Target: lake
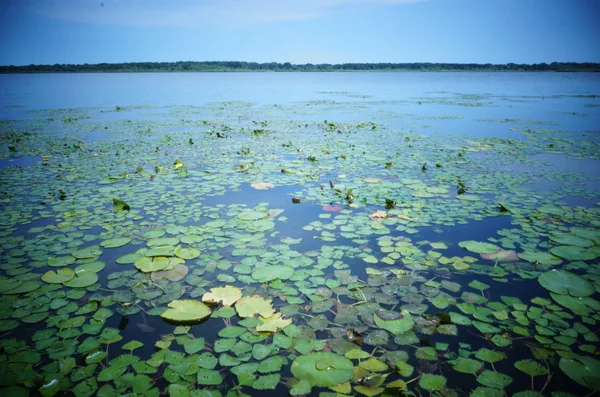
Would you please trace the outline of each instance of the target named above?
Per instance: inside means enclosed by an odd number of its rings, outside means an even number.
[[[102,395],[241,396],[245,395],[382,396],[586,396],[600,390],[600,260],[600,74],[584,73],[205,73],[0,75],[0,333],[0,391],[4,396]]]

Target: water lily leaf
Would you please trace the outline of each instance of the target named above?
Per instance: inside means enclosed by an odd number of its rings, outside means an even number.
[[[518,257],[522,259],[532,263],[550,266],[555,266],[560,264],[564,261],[558,257],[552,254],[547,252],[533,251],[527,251],[518,254]]]
[[[501,248],[491,243],[484,242],[480,242],[471,240],[459,242],[459,246],[471,252],[475,253],[479,253],[490,254],[498,252]]]
[[[247,296],[240,299],[235,303],[235,308],[241,318],[248,317],[252,317],[257,314],[265,318],[271,317],[275,312],[271,303],[271,299],[267,299],[260,297],[262,296],[255,295],[251,296]]]
[[[573,380],[578,383],[595,391],[600,391],[600,361],[591,357],[583,356],[575,356],[570,358],[562,357],[559,362],[559,368]]]
[[[128,211],[131,209],[129,205],[124,201],[117,198],[113,198],[113,208],[117,211],[121,211],[125,210]]]
[[[262,361],[259,365],[257,369],[258,372],[262,373],[266,373],[280,371],[281,367],[282,367],[283,363],[281,356],[272,356]]]
[[[238,214],[237,218],[244,221],[255,221],[266,218],[269,216],[269,212],[267,211],[251,210],[246,210],[248,211],[243,211]]]
[[[66,256],[52,257],[48,258],[48,265],[52,267],[60,267],[67,266],[71,264],[75,263],[76,259],[75,257],[68,255],[70,256]]]
[[[70,268],[62,268],[55,271],[49,271],[42,275],[42,280],[47,283],[54,284],[61,284],[74,278],[75,276],[75,271]]]
[[[284,328],[293,322],[291,318],[285,319],[282,317],[281,313],[275,313],[274,315],[268,318],[260,317],[258,318],[264,323],[257,326],[256,330],[260,332],[276,332]]]
[[[363,361],[359,363],[359,367],[371,372],[382,372],[388,370],[388,365],[383,362],[373,357],[365,361]]]
[[[213,370],[204,368],[200,368],[197,373],[197,380],[199,385],[220,385],[223,381],[221,374],[217,371]]]
[[[514,366],[521,371],[531,376],[540,376],[548,374],[548,370],[537,362],[533,360],[521,360],[514,363]]]
[[[281,377],[280,374],[271,374],[269,375],[260,376],[252,385],[253,388],[257,390],[274,390],[279,382]]]
[[[124,350],[128,350],[132,351],[143,346],[144,344],[141,342],[135,340],[131,340],[123,345],[123,346],[120,348]]]
[[[503,391],[502,390],[485,387],[478,387],[472,391],[470,395],[470,397],[504,397],[505,395]]]
[[[453,367],[456,371],[471,374],[475,374],[483,367],[483,363],[479,361],[463,357],[459,357],[456,363]]]
[[[567,245],[553,247],[550,251],[551,253],[561,258],[572,261],[577,260],[591,260],[596,259],[599,255],[596,251],[588,249],[583,247]]]
[[[410,313],[403,309],[399,313],[381,309],[374,314],[374,321],[377,326],[390,332],[395,335],[403,333],[411,329],[414,325],[414,321]]]
[[[95,272],[89,271],[84,269],[79,271],[75,272],[75,277],[74,277],[68,281],[64,282],[63,285],[73,288],[85,288],[90,286],[94,284],[98,281],[98,277]]]
[[[177,300],[169,303],[166,311],[161,314],[161,317],[165,319],[178,322],[193,321],[198,321],[211,315],[211,309],[201,302],[193,300]]]
[[[144,256],[135,261],[134,266],[141,271],[146,273],[151,272],[163,270],[169,266],[169,260],[166,258],[152,258]]]
[[[187,260],[191,260],[199,257],[201,253],[200,249],[194,248],[182,248],[181,246],[177,246],[179,247],[175,248],[174,253],[177,257]]]
[[[432,391],[440,390],[444,388],[446,384],[447,380],[444,376],[426,373],[421,375],[421,377],[419,380],[419,386],[424,389],[431,392]]]
[[[290,391],[290,395],[295,396],[309,395],[311,391],[311,386],[309,382],[305,380],[301,380],[299,381],[293,385]]]
[[[589,316],[595,309],[597,312],[598,308],[594,309],[595,306],[598,306],[598,302],[590,297],[575,297],[567,295],[563,295],[551,293],[551,297],[558,303],[562,306],[568,308],[576,314],[583,316]]]
[[[279,265],[274,265],[270,266],[266,266],[259,268],[255,269],[252,273],[252,278],[259,282],[266,282],[271,281],[276,279],[285,280],[289,279],[294,273],[294,268],[289,266]]]
[[[489,349],[485,348],[482,348],[475,352],[475,357],[476,357],[481,360],[486,362],[493,363],[506,359],[507,355],[503,352],[493,351]]]
[[[176,265],[173,269],[154,272],[151,273],[151,279],[154,281],[158,281],[163,279],[167,279],[173,282],[179,281],[185,278],[189,272],[189,268],[184,265]]]
[[[121,247],[131,242],[132,240],[131,238],[127,237],[119,237],[121,238],[117,238],[105,240],[100,243],[100,246],[104,248],[116,248]]]
[[[594,286],[591,282],[576,274],[563,270],[553,270],[542,274],[538,277],[538,281],[542,286],[550,291],[558,294],[575,296],[576,297],[585,297],[590,295],[596,291]]]
[[[486,386],[499,389],[504,389],[512,382],[512,378],[504,374],[498,372],[492,371],[485,371],[477,377],[477,381],[483,385]]]
[[[83,259],[96,258],[102,254],[102,250],[100,250],[98,246],[91,246],[86,248],[74,251],[72,254],[72,256],[78,259]]]
[[[375,396],[381,394],[382,392],[386,390],[382,387],[371,387],[360,385],[354,387],[354,390],[359,393],[365,395],[369,397]]]
[[[211,288],[211,290],[203,295],[202,300],[203,302],[211,304],[217,304],[220,302],[225,306],[232,306],[236,302],[242,297],[242,291],[238,288],[233,286],[229,286]]]
[[[293,362],[291,366],[291,372],[297,379],[307,381],[311,386],[326,387],[334,386],[349,381],[354,378],[354,366],[351,361],[344,357],[330,352],[313,352],[297,357]],[[321,361],[325,361],[330,364],[326,368],[318,369],[316,364]]]
[[[553,233],[549,235],[550,240],[560,245],[571,246],[576,246],[586,248],[594,246],[595,242],[586,238],[578,236],[573,234],[567,233]]]

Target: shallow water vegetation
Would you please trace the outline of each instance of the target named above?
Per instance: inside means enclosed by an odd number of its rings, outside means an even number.
[[[523,130],[524,140],[426,135],[397,130],[384,124],[312,121],[300,106],[254,108],[253,103],[235,103],[142,110],[163,111],[164,120],[110,121],[95,120],[95,109],[79,109],[80,117],[68,123],[69,145],[56,137],[55,124],[23,119],[10,128],[35,131],[2,155],[29,154],[48,157],[24,169],[3,168],[0,225],[0,332],[1,392],[7,395],[121,395],[228,396],[252,394],[405,396],[412,395],[568,395],[566,391],[584,395],[599,391],[597,326],[600,319],[600,215],[598,206],[566,206],[567,189],[539,195],[525,185],[532,180],[557,180],[572,188],[582,182],[580,174],[538,171],[537,154],[550,152],[598,159],[597,142],[583,143],[565,134],[554,134],[550,148],[546,130]],[[457,106],[487,106],[487,97],[460,96]],[[102,140],[77,143],[86,131],[108,127]],[[307,117],[307,121],[289,118],[290,110]],[[140,110],[121,106],[119,114]],[[311,103],[328,110],[332,103]]]

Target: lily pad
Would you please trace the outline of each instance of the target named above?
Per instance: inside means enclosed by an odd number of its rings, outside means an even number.
[[[592,250],[583,247],[568,245],[564,245],[553,247],[550,251],[551,253],[561,258],[573,261],[576,260],[592,260],[598,258],[598,253]]]
[[[211,304],[216,304],[220,302],[225,306],[232,306],[236,302],[242,297],[242,292],[239,288],[232,286],[225,286],[223,287],[217,287],[213,288],[208,292],[203,295],[202,300],[203,302]]]
[[[440,390],[444,388],[446,384],[447,380],[444,376],[426,373],[421,375],[421,377],[419,380],[419,386],[424,389],[431,392],[432,391]]]
[[[131,242],[132,240],[131,238],[127,237],[119,237],[121,238],[117,238],[105,240],[100,243],[100,246],[104,248],[116,248],[121,247]]]
[[[289,279],[294,273],[294,269],[290,266],[278,265],[271,266],[266,266],[259,268],[255,269],[252,273],[252,278],[260,282],[266,282],[271,281],[276,279],[285,280]]]
[[[75,277],[75,271],[70,268],[62,268],[55,271],[49,271],[42,275],[42,280],[47,283],[54,284],[61,284],[70,280]]]
[[[491,243],[484,242],[480,242],[471,240],[459,242],[459,246],[469,251],[474,253],[485,254],[490,254],[498,252],[501,248]]]
[[[411,315],[408,311],[403,309],[398,313],[380,309],[374,315],[374,321],[377,326],[390,332],[395,335],[403,333],[411,329],[414,325],[414,321]]]
[[[576,274],[563,270],[554,270],[541,274],[538,278],[538,282],[545,288],[558,294],[569,295],[577,297],[583,297],[588,296],[595,292],[595,287],[591,282]]]
[[[177,322],[196,321],[201,320],[211,315],[211,309],[201,302],[193,300],[177,300],[169,303],[166,311],[161,314],[161,317],[165,319]]]
[[[92,271],[84,270],[75,272],[75,277],[74,277],[68,281],[64,282],[64,286],[75,288],[83,288],[88,287],[94,284],[98,281],[98,277],[96,273]]]
[[[271,299],[266,299],[262,297],[257,295],[243,297],[238,300],[235,305],[235,309],[240,317],[252,317],[257,314],[265,318],[271,317],[275,312],[271,303]]]
[[[354,378],[353,363],[348,359],[342,356],[329,352],[313,352],[301,356],[295,359],[291,366],[291,372],[297,379],[307,381],[311,386],[328,387],[339,385]],[[320,362],[326,362],[328,366],[319,365]]]
[[[600,391],[600,361],[590,357],[584,356],[575,356],[570,358],[562,357],[559,362],[559,366],[562,371],[574,381],[592,390],[596,391]]]

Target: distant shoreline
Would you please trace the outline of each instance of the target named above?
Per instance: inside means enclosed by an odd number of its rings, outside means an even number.
[[[365,63],[319,64],[263,63],[229,61],[199,62],[181,62],[144,62],[122,63],[75,64],[34,65],[20,66],[5,65],[0,67],[0,74],[37,73],[154,73],[205,72],[600,72],[600,63],[582,63],[560,62],[533,64],[519,64],[509,63],[505,64],[443,63]]]

